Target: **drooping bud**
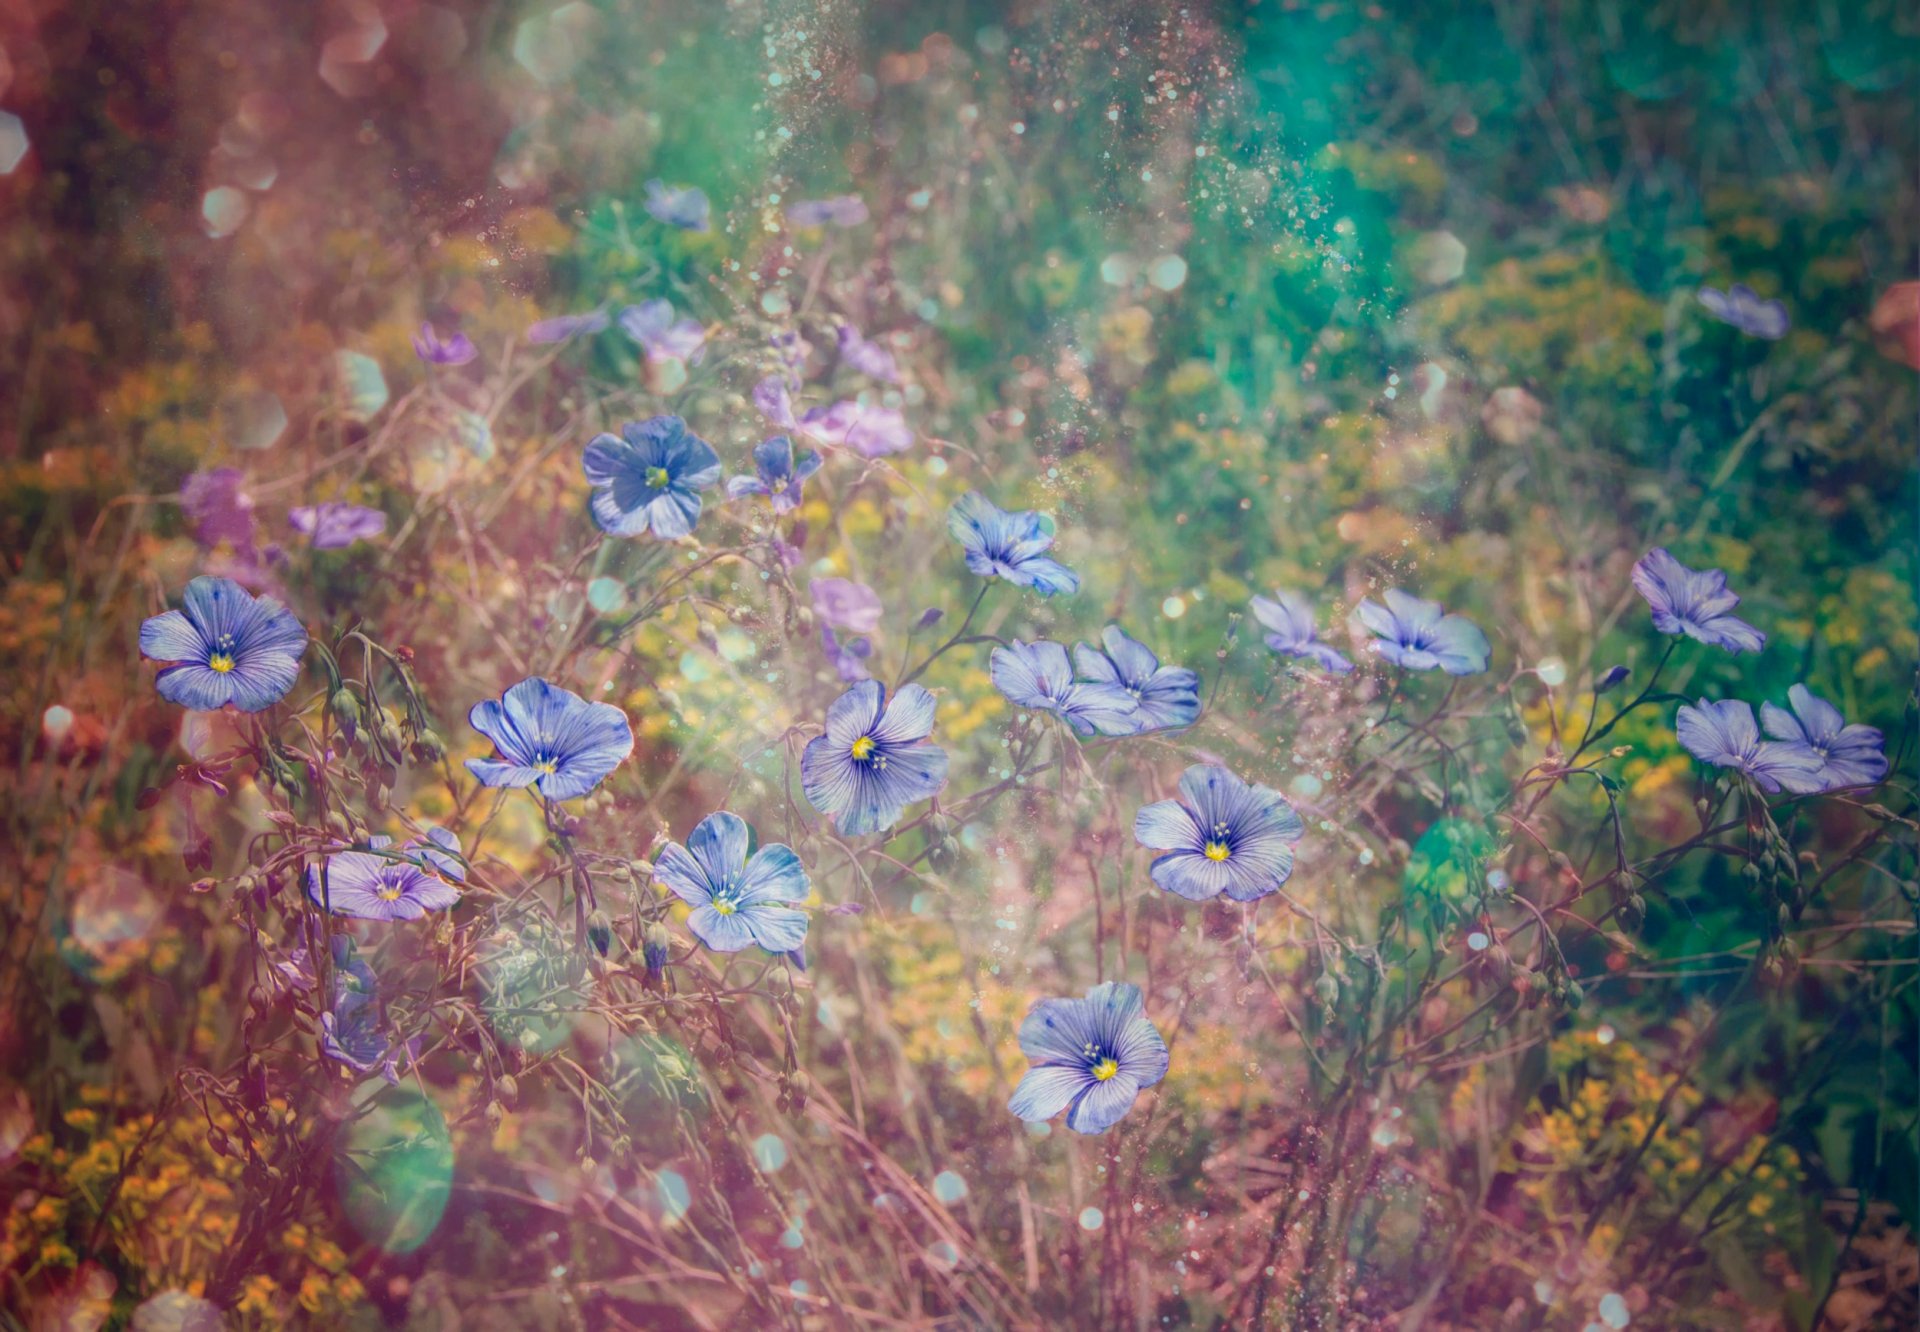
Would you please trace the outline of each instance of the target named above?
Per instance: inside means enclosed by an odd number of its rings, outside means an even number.
[[[1606,693],[1627,679],[1631,672],[1626,665],[1615,665],[1609,669],[1596,680],[1593,687],[1593,692],[1596,696]]]

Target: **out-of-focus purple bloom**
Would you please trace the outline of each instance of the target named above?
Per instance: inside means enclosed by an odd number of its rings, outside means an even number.
[[[644,348],[649,360],[656,361],[672,359],[695,363],[701,359],[706,338],[704,327],[692,318],[675,319],[672,303],[664,298],[625,307],[618,319],[621,328]]]
[[[210,549],[225,542],[237,556],[251,558],[255,550],[256,525],[253,499],[243,490],[244,476],[237,468],[218,468],[192,474],[183,482],[180,493],[182,509],[193,526],[196,540],[202,548]]]
[[[318,866],[308,866],[307,889],[311,901],[335,914],[378,921],[418,920],[428,912],[453,906],[459,899],[459,891],[442,876],[410,862],[362,851],[345,851],[328,856],[324,873]],[[369,840],[373,853],[391,846],[391,839],[380,835]]]
[[[1768,340],[1777,340],[1786,334],[1791,324],[1785,305],[1780,300],[1762,300],[1753,289],[1745,284],[1735,284],[1725,292],[1705,285],[1698,290],[1697,299],[1712,317],[1735,328],[1748,336]]]
[[[999,577],[1017,585],[1032,588],[1044,596],[1078,591],[1079,575],[1044,554],[1055,542],[1051,524],[1035,511],[1004,511],[977,492],[969,492],[952,506],[948,519],[949,534],[962,545],[969,569],[981,577]]]
[[[837,578],[815,578],[810,586],[813,608],[817,616],[828,624],[860,633],[870,633],[878,629],[883,610],[879,596],[870,586],[850,580]]]
[[[1444,614],[1440,603],[1414,597],[1396,588],[1389,588],[1384,595],[1386,607],[1364,598],[1355,610],[1356,619],[1376,636],[1372,647],[1381,658],[1410,670],[1440,670],[1455,676],[1484,672],[1489,666],[1490,646],[1483,632],[1470,621],[1456,614]]]
[[[1278,890],[1292,874],[1295,844],[1305,835],[1304,823],[1283,797],[1265,786],[1247,783],[1223,767],[1197,764],[1186,769],[1178,785],[1184,801],[1168,800],[1145,806],[1136,815],[1134,833],[1141,846],[1168,853],[1155,859],[1149,873],[1157,885],[1189,900],[1203,901],[1223,893],[1237,901],[1252,901]]]
[[[867,340],[854,326],[842,324],[837,331],[838,347],[842,361],[860,373],[874,379],[890,383],[899,383],[899,372],[893,354],[874,341]]]
[[[468,336],[457,332],[443,341],[437,334],[431,322],[425,322],[412,340],[419,359],[430,364],[446,366],[460,366],[473,361],[478,355],[478,350]]]
[[[1654,626],[1662,633],[1687,635],[1695,640],[1733,652],[1762,650],[1766,635],[1732,613],[1741,598],[1727,589],[1724,572],[1716,569],[1694,571],[1679,563],[1665,548],[1654,548],[1633,566],[1632,583],[1651,607]]]
[[[844,445],[870,459],[903,451],[913,445],[913,433],[898,410],[881,406],[865,406],[854,400],[842,400],[831,405],[810,409],[799,419],[798,428],[824,442]]]
[[[1267,646],[1276,653],[1312,660],[1326,670],[1338,674],[1352,672],[1352,662],[1337,649],[1318,639],[1312,603],[1303,595],[1293,590],[1279,589],[1272,599],[1256,596],[1251,599],[1250,606],[1257,621],[1268,631],[1264,640]]]
[[[822,650],[843,682],[852,683],[871,679],[871,674],[866,665],[872,654],[872,645],[868,637],[858,636],[842,642],[831,626],[821,625]]]
[[[1084,999],[1050,998],[1035,1002],[1020,1028],[1018,1040],[1031,1065],[1010,1099],[1008,1109],[1025,1122],[1045,1121],[1065,1110],[1067,1127],[1082,1134],[1100,1134],[1117,1122],[1132,1108],[1141,1090],[1162,1081],[1171,1063],[1165,1042],[1143,1012],[1140,988],[1125,982],[1107,982],[1091,988]]]
[[[746,822],[731,812],[719,811],[702,820],[683,846],[669,842],[656,860],[654,875],[693,909],[686,923],[693,934],[714,951],[734,952],[756,944],[771,953],[787,953],[801,948],[808,926],[807,914],[786,904],[804,901],[811,891],[808,877],[795,851],[782,844],[769,844],[748,855],[751,835]]]
[[[1188,668],[1161,665],[1156,654],[1113,624],[1103,630],[1101,650],[1082,642],[1074,647],[1073,660],[1080,680],[1098,686],[1116,686],[1137,702],[1136,710],[1127,718],[1132,730],[1107,732],[1103,734],[1138,734],[1190,725],[1200,716],[1199,675]]]
[[[396,1047],[390,1042],[383,1027],[375,977],[368,965],[348,954],[336,956],[330,1010],[321,1015],[321,1047],[323,1054],[360,1072],[377,1072],[390,1083],[397,1083],[402,1072],[418,1055],[418,1039]]]
[[[603,309],[589,312],[555,317],[539,321],[529,327],[526,334],[528,341],[539,344],[549,344],[563,342],[577,336],[595,334],[609,327],[609,316]]]
[[[1676,728],[1680,743],[1700,761],[1746,774],[1762,791],[1773,793],[1783,789],[1804,794],[1822,789],[1822,761],[1806,748],[1761,739],[1751,706],[1741,700],[1700,701],[1698,706],[1682,705],[1678,710]]]
[[[481,701],[469,711],[470,725],[493,741],[500,757],[466,760],[466,765],[485,786],[519,788],[532,786],[550,800],[569,800],[585,795],[630,754],[635,740],[625,712],[610,704],[590,702],[543,679],[531,676],[508,689],[500,701]]]
[[[990,657],[990,678],[1001,694],[1018,707],[1054,713],[1065,719],[1079,735],[1117,736],[1135,734],[1139,729],[1137,698],[1118,684],[1075,681],[1067,650],[1058,643],[1043,641],[1028,643],[1015,640],[994,649]]]
[[[789,513],[800,506],[804,481],[822,466],[823,460],[818,454],[807,452],[796,458],[793,443],[789,436],[779,435],[764,441],[753,450],[757,476],[738,475],[727,479],[727,492],[731,499],[753,494],[769,496],[775,514]]]
[[[188,583],[181,610],[170,610],[144,621],[139,635],[142,656],[168,664],[156,675],[156,689],[164,699],[195,711],[215,711],[230,704],[244,712],[259,712],[282,698],[294,685],[309,635],[296,617],[270,597],[255,598],[230,579],[201,576]]]
[[[868,208],[860,196],[852,194],[823,199],[799,201],[789,207],[786,214],[788,222],[795,227],[812,227],[830,224],[844,228],[858,226],[870,220]]]
[[[782,429],[792,431],[800,428],[792,408],[789,386],[779,375],[765,377],[756,383],[751,395],[754,405],[769,422]]]
[[[810,741],[803,752],[801,771],[803,790],[813,807],[832,818],[841,834],[850,836],[891,829],[907,805],[931,798],[946,786],[949,759],[943,749],[928,742],[935,718],[935,698],[920,685],[906,685],[888,703],[883,685],[870,680],[855,685],[829,707],[823,735]]]
[[[289,511],[288,522],[295,530],[309,536],[315,549],[337,549],[349,547],[358,541],[379,536],[387,529],[387,515],[381,510],[339,501],[329,501],[318,505],[297,507]]]
[[[1760,715],[1766,733],[1794,752],[1805,754],[1816,762],[1820,790],[1833,790],[1874,785],[1885,778],[1889,769],[1881,730],[1862,724],[1848,724],[1836,706],[1812,694],[1803,683],[1789,688],[1790,711],[1763,702]]]
[[[629,537],[651,533],[659,539],[676,539],[690,535],[703,509],[700,493],[720,480],[721,465],[715,449],[689,431],[681,417],[664,415],[623,425],[620,437],[604,432],[589,443],[582,460],[586,479],[595,487],[590,505],[596,524],[611,535]]]
[[[796,331],[787,331],[772,336],[770,341],[787,372],[797,382],[801,378],[813,350],[812,344]]]
[[[704,232],[709,229],[710,204],[707,195],[697,187],[668,186],[658,178],[645,182],[646,197],[644,207],[651,216],[662,223],[685,230]]]

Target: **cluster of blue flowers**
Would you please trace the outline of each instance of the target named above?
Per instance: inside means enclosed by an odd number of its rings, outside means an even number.
[[[804,797],[844,838],[891,834],[911,806],[936,799],[948,785],[949,755],[934,739],[936,698],[909,676],[893,690],[866,675],[883,607],[871,589],[842,579],[814,579],[811,591],[828,653],[851,686],[832,703],[800,761]],[[1282,795],[1211,762],[1186,768],[1177,795],[1137,809],[1133,830],[1158,888],[1188,901],[1253,902],[1283,890],[1306,826]],[[1076,998],[1042,998],[1018,1032],[1031,1065],[1008,1104],[1015,1116],[1036,1122],[1064,1113],[1069,1129],[1101,1134],[1169,1070],[1169,1053],[1134,984],[1107,982]],[[991,682],[1015,707],[1056,716],[1078,737],[1134,737],[1194,726],[1203,709],[1197,672],[1168,664],[1117,624],[1106,625],[1098,644],[1000,640],[989,657]],[[308,634],[291,612],[228,579],[202,576],[189,583],[181,607],[147,619],[139,635],[142,654],[163,664],[155,683],[161,696],[194,710],[263,711],[294,687]],[[689,908],[688,928],[704,947],[726,954],[754,947],[801,964],[812,884],[798,855],[785,844],[760,845],[742,817],[720,809],[657,854],[653,876]],[[1761,791],[1801,794],[1872,785],[1887,774],[1883,737],[1796,683],[1785,707],[1708,699],[1678,709],[1679,741],[1701,761],[1739,773]],[[465,765],[481,784],[560,802],[586,797],[633,752],[634,734],[625,712],[532,676],[470,709],[469,722],[496,750]],[[676,540],[692,535],[723,469],[718,452],[675,415],[659,415],[592,438],[581,454],[593,521],[607,535]],[[467,863],[453,835],[436,828],[398,847],[385,837],[329,854],[306,872],[307,895],[323,912],[370,921],[404,923],[459,902]],[[912,441],[897,412],[848,400],[794,416],[787,377],[773,375],[754,389],[757,407],[784,430],[752,449],[753,472],[726,480],[728,499],[765,498],[776,516],[794,513],[823,456],[794,448],[794,432],[874,458]],[[1489,670],[1491,645],[1479,626],[1433,602],[1392,587],[1353,608],[1355,639],[1399,670],[1465,676]],[[1010,511],[971,491],[951,507],[947,525],[972,574],[1051,597],[1078,591],[1080,576],[1053,556],[1054,524],[1038,511]],[[1655,629],[1736,653],[1762,650],[1766,635],[1734,613],[1740,602],[1719,570],[1693,571],[1657,548],[1634,565],[1632,583],[1650,605]],[[337,963],[320,1041],[329,1058],[392,1078],[410,1055],[385,1037],[373,974],[348,946]],[[1339,676],[1356,669],[1348,655],[1319,637],[1313,601],[1296,590],[1250,600],[1269,650]],[[617,323],[653,359],[698,359],[706,331],[658,299],[624,309]],[[320,548],[346,546],[384,531],[384,513],[337,502],[295,510],[293,521]],[[705,195],[649,181],[647,211],[666,225],[698,232],[710,224]],[[893,354],[848,325],[837,330],[840,362],[876,381],[899,382]],[[1780,322],[1739,287],[1723,302],[1702,298],[1720,316],[1765,338]],[[605,310],[547,319],[527,332],[531,341],[554,344],[609,328]],[[794,205],[795,225],[860,225],[866,209],[855,198]],[[452,368],[478,355],[464,335],[442,339],[428,323],[415,341],[422,360]],[[215,489],[237,524],[245,498],[225,479],[195,498],[210,523]],[[649,935],[649,973],[666,966],[667,948]],[[1625,677],[1617,667],[1595,692]]]
[[[1883,779],[1888,771],[1883,734],[1874,727],[1846,723],[1840,711],[1799,682],[1787,691],[1791,711],[1764,702],[1758,724],[1751,704],[1734,698],[1679,706],[1675,726],[1681,745],[1702,762],[1741,774],[1765,793],[1811,794],[1872,785]],[[1761,650],[1766,634],[1732,613],[1741,598],[1729,590],[1722,570],[1690,570],[1663,548],[1655,548],[1634,565],[1631,581],[1650,606],[1655,628],[1664,634],[1685,636],[1732,653]]]

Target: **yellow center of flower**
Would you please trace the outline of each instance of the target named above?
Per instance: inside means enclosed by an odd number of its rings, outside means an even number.
[[[1222,862],[1228,859],[1230,852],[1229,846],[1223,841],[1211,840],[1205,844],[1204,853],[1207,858],[1216,862]]]
[[[376,890],[376,894],[381,900],[389,902],[396,901],[402,896],[402,890],[399,885],[389,884]]]
[[[735,913],[736,909],[734,902],[724,897],[714,899],[712,905],[716,913],[722,916],[729,916]]]
[[[1117,1062],[1112,1057],[1106,1057],[1095,1064],[1091,1070],[1092,1076],[1098,1081],[1104,1082],[1116,1076],[1119,1070]]]
[[[655,466],[647,468],[646,479],[648,485],[655,489],[662,489],[668,486],[671,478],[669,472],[664,467]]]
[[[558,769],[554,760],[550,758],[537,760],[533,766],[537,771],[545,775],[554,775]]]
[[[862,736],[855,740],[850,749],[851,757],[860,761],[865,761],[871,757],[876,747],[875,742],[871,736]]]
[[[228,652],[216,652],[210,655],[208,666],[217,673],[227,673],[233,670],[235,665],[234,659]]]

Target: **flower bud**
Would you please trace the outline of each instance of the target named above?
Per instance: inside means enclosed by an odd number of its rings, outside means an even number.
[[[516,1078],[509,1074],[500,1076],[495,1082],[494,1091],[497,1099],[509,1109],[517,1105],[519,1091]]]
[[[671,934],[663,923],[657,921],[648,923],[643,935],[642,951],[643,961],[647,972],[656,977],[663,973],[670,958],[673,940]]]
[[[1630,674],[1629,668],[1623,664],[1613,666],[1596,680],[1593,687],[1593,693],[1597,696],[1605,693],[1614,688],[1627,679]]]
[[[613,942],[613,932],[611,919],[604,910],[595,910],[589,917],[587,923],[587,940],[600,956],[607,956]]]
[[[361,706],[356,696],[343,685],[329,697],[328,707],[349,745],[354,742],[362,715]]]

